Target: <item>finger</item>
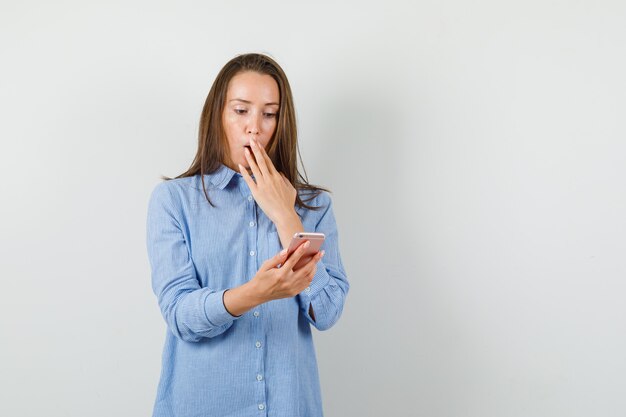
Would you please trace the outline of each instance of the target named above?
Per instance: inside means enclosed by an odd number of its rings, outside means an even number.
[[[310,257],[310,259],[298,269],[297,268],[297,272],[299,272],[303,271],[304,274],[307,275],[313,270],[315,270],[317,266],[317,264],[321,259],[323,256],[324,251],[321,251],[316,254]]]
[[[295,265],[300,259],[304,254],[306,250],[310,244],[310,241],[306,241],[306,242],[300,245],[292,254],[284,264],[285,267],[292,270]]]
[[[256,158],[256,161],[260,169],[261,173],[265,176],[269,177],[270,173],[265,158],[261,149],[262,147],[258,145],[257,141],[253,138],[251,138],[250,141],[252,149]]]
[[[317,263],[324,255],[325,251],[321,250],[323,251],[318,251],[316,254],[312,255],[308,262],[304,265],[314,264],[313,265]]]
[[[258,147],[262,154],[269,172],[270,172],[274,174],[278,173],[272,161],[264,147],[260,146],[258,146]]]
[[[238,164],[240,172],[242,175],[245,181],[248,185],[251,191],[255,192],[256,190],[256,185],[254,181],[245,168],[240,164]]]
[[[269,270],[277,267],[285,261],[287,257],[287,249],[283,249],[283,250],[279,252],[273,257],[267,260],[263,263],[263,266],[265,270]]]
[[[304,266],[300,269],[296,271],[298,278],[302,278],[309,279],[309,277],[313,275],[316,270],[316,264],[315,257],[313,257],[311,261],[310,261]]]
[[[309,270],[304,270],[303,268],[302,272],[306,272],[302,275],[298,274],[297,280],[302,283],[305,287],[309,287],[312,283],[316,273],[316,268],[314,267],[313,269]]]
[[[254,158],[250,153],[250,152],[247,148],[243,148],[245,149],[244,153],[247,160],[254,175],[257,182],[262,179],[261,171],[260,170]]]

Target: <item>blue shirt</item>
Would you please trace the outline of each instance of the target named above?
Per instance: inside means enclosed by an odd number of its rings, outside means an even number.
[[[324,244],[325,256],[317,263],[317,271],[310,286],[297,296],[266,302],[239,316],[230,315],[222,302],[225,289],[237,287],[252,279],[262,263],[282,249],[277,229],[256,203],[241,174],[223,165],[215,173],[204,176],[208,195],[215,207],[211,207],[204,196],[200,175],[166,181],[155,186],[150,198],[147,219],[147,249],[152,272],[152,287],[168,329],[162,356],[162,369],[152,416],[279,417],[317,417],[323,415],[319,379],[311,329],[327,330],[340,318],[349,286],[339,253],[337,228],[329,194],[324,192],[307,204],[324,207],[319,211],[296,208],[306,232],[322,232],[327,236]],[[313,309],[315,320],[309,315],[309,304]]]

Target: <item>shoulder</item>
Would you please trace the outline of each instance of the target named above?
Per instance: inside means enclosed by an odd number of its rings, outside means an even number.
[[[195,190],[196,176],[192,177],[178,178],[169,180],[165,180],[155,185],[151,193],[150,200],[150,206],[156,205],[167,206],[171,208],[178,206],[182,200],[184,200],[186,195]]]
[[[312,191],[308,190],[300,190],[298,194],[304,203],[310,206],[319,208],[315,209],[308,209],[304,207],[298,207],[297,211],[298,211],[302,214],[308,212],[314,215],[319,216],[331,209],[332,205],[332,198],[329,192],[322,190],[315,197],[311,198]]]
[[[329,207],[332,203],[332,199],[330,193],[326,191],[322,190],[314,199],[312,202],[314,206],[319,206],[325,208]]]

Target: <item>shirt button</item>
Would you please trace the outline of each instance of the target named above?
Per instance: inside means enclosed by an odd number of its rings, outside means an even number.
[[[255,222],[254,221],[250,221],[249,224],[250,227],[254,227],[255,226]]]
[[[253,200],[253,196],[249,195],[248,197],[248,201],[252,201]]]
[[[265,407],[264,404],[259,404],[258,406],[259,410],[264,410]]]
[[[262,375],[258,374],[256,377],[257,380],[260,381],[263,379]]]
[[[255,344],[256,347],[259,348],[261,347],[261,342],[257,341]]]
[[[254,311],[253,315],[256,317],[257,317],[261,314],[257,311]]]
[[[255,255],[255,251],[250,251],[249,254],[250,256],[254,256]]]
[[[305,292],[310,292],[311,291],[310,287],[307,287],[305,290]]]

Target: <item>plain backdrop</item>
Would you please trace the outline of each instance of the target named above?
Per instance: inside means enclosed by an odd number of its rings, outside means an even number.
[[[167,331],[151,289],[145,238],[146,202],[160,175],[176,176],[186,170],[195,154],[200,111],[217,72],[231,57],[244,52],[267,52],[281,64],[290,79],[296,103],[302,156],[310,182],[331,188],[340,235],[340,248],[351,286],[342,318],[331,330],[315,333],[325,413],[329,417],[362,416],[487,417],[626,416],[626,214],[626,3],[617,0],[525,1],[246,2],[174,1],[2,1],[0,6],[0,263],[0,416],[150,416],[160,372],[161,348]]]

